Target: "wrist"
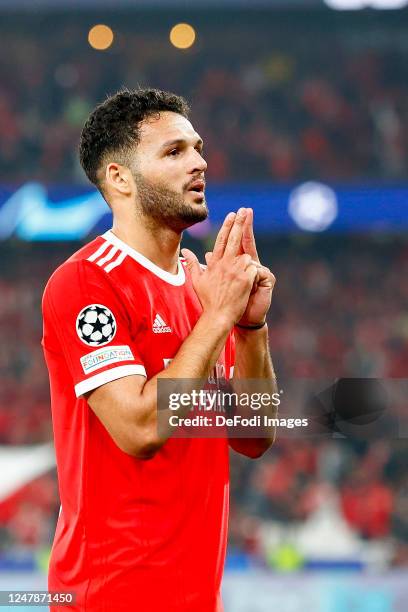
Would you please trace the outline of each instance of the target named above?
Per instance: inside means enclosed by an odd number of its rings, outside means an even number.
[[[267,323],[265,321],[265,324],[258,328],[249,328],[238,326],[237,323],[234,327],[234,331],[236,339],[242,342],[253,344],[253,342],[268,342],[268,336],[269,336]]]
[[[264,322],[259,323],[247,324],[243,324],[239,322],[235,324],[235,327],[245,330],[250,330],[252,331],[264,328],[267,324],[266,320],[262,321]]]
[[[206,323],[208,329],[215,328],[218,332],[223,333],[229,333],[234,326],[234,322],[228,317],[224,314],[219,312],[212,312],[204,310],[200,318]]]

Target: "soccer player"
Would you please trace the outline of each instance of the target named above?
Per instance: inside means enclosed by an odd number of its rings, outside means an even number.
[[[274,431],[259,439],[198,438],[184,439],[159,434],[157,426],[157,378],[206,378],[216,369],[236,378],[263,378],[270,382],[271,393],[276,390],[265,321],[275,280],[271,272],[259,263],[252,228],[252,209],[241,209],[226,216],[204,270],[190,251],[184,250],[185,259],[178,257],[183,230],[206,218],[204,144],[188,119],[188,105],[177,95],[151,89],[119,92],[95,108],[82,130],[79,158],[89,179],[97,186],[113,212],[113,228],[76,252],[50,278],[43,297],[44,336],[43,345],[50,378],[53,422],[61,504],[49,569],[49,590],[75,592],[76,605],[52,609],[98,612],[219,612],[222,608],[220,589],[226,547],[229,473],[228,446],[252,458],[260,457],[273,442]]]

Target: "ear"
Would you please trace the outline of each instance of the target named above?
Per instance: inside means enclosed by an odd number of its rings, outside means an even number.
[[[131,194],[134,190],[134,180],[130,170],[126,167],[114,162],[107,164],[105,175],[105,186],[114,192],[118,192],[122,195],[127,196]]]

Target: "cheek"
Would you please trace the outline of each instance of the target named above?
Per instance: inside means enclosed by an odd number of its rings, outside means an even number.
[[[176,181],[181,179],[183,177],[181,164],[170,158],[166,158],[159,161],[155,160],[149,160],[147,164],[145,164],[145,176],[155,180]]]
[[[172,187],[174,189],[180,189],[186,181],[185,174],[181,163],[176,163],[178,162],[169,158],[164,164],[160,164],[160,169],[155,173],[157,180],[163,183],[168,187]]]

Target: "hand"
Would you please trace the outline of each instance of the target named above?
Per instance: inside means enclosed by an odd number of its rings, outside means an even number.
[[[271,303],[273,289],[276,281],[275,277],[267,267],[261,265],[257,252],[253,228],[253,209],[247,208],[245,217],[239,253],[243,255],[249,255],[253,263],[257,269],[257,273],[248,301],[246,308],[239,322],[240,325],[249,326],[255,326],[264,322]],[[207,265],[212,260],[213,252],[205,254]]]
[[[181,250],[191,274],[193,285],[204,311],[212,317],[221,321],[231,328],[241,319],[246,309],[254,283],[258,273],[257,267],[249,254],[241,253],[241,245],[246,215],[245,209],[240,209],[237,214],[231,213],[227,216],[217,236],[211,258],[206,269],[201,267],[196,256],[187,249]]]

